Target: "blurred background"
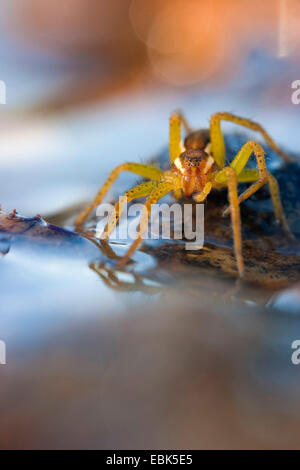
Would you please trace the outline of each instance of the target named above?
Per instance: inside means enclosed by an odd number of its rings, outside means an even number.
[[[42,250],[33,243],[30,249],[15,245],[0,259],[1,291],[0,339],[7,342],[8,364],[0,367],[0,447],[5,448],[82,448],[234,448],[297,447],[299,371],[289,363],[290,341],[300,335],[298,316],[300,312],[299,284],[275,293],[268,305],[257,304],[251,296],[246,303],[221,298],[179,301],[175,289],[163,294],[112,290],[89,266],[93,255],[88,250],[79,256],[61,251]],[[300,2],[296,0],[110,0],[71,0],[44,2],[37,0],[2,0],[0,8],[0,79],[6,85],[6,104],[0,104],[0,202],[7,213],[14,208],[22,215],[31,217],[38,213],[51,222],[67,209],[80,207],[90,200],[114,166],[126,160],[145,161],[167,146],[168,118],[172,110],[182,108],[193,127],[207,127],[212,112],[228,111],[254,119],[263,124],[280,145],[297,156],[299,152],[300,105],[292,103],[292,83],[300,77]],[[225,292],[228,286],[219,280],[213,287],[206,285],[207,291]],[[124,189],[136,179],[124,176],[117,188]],[[143,272],[155,262],[145,255],[141,260]],[[226,123],[225,130],[234,128]]]

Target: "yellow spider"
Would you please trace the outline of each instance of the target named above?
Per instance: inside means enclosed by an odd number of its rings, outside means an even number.
[[[228,191],[229,206],[223,214],[230,212],[233,232],[235,256],[240,277],[244,276],[244,265],[242,253],[241,225],[239,204],[247,199],[266,183],[268,183],[276,217],[287,233],[291,236],[282,207],[277,180],[266,170],[265,153],[261,145],[254,141],[249,141],[243,145],[229,166],[225,166],[226,156],[225,146],[221,128],[221,121],[229,121],[259,132],[274,151],[287,162],[293,161],[291,157],[280,149],[260,124],[244,118],[225,112],[213,114],[210,120],[210,129],[193,131],[180,111],[170,115],[170,127],[169,150],[171,165],[169,170],[163,171],[151,165],[136,163],[123,163],[115,168],[97,194],[94,200],[76,219],[75,225],[82,225],[94,208],[101,203],[108,190],[122,171],[129,171],[150,180],[142,183],[127,191],[121,199],[115,204],[115,212],[109,220],[104,230],[104,239],[108,239],[114,228],[119,218],[125,203],[141,197],[146,197],[145,208],[141,216],[138,235],[120,263],[124,265],[141,243],[143,235],[147,228],[148,221],[151,211],[151,206],[172,190],[176,199],[181,198],[182,194],[187,197],[192,197],[196,202],[200,203],[204,201],[213,188],[220,189],[227,185]],[[257,163],[257,169],[244,168],[253,152]],[[242,194],[238,195],[238,182],[253,183]],[[187,134],[183,145],[181,141],[181,123]]]

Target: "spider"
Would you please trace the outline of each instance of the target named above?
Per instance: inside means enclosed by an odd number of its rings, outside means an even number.
[[[248,141],[241,148],[229,166],[225,166],[226,156],[225,144],[221,128],[221,121],[229,121],[253,130],[258,131],[268,144],[286,163],[294,160],[280,149],[261,125],[248,119],[226,112],[217,112],[210,117],[210,129],[192,130],[181,111],[177,111],[171,115],[169,125],[169,152],[171,168],[165,171],[151,165],[136,163],[123,163],[115,168],[97,194],[93,202],[82,211],[75,221],[75,226],[81,226],[95,207],[101,203],[108,190],[121,172],[128,171],[150,180],[137,185],[125,193],[115,205],[115,212],[110,218],[104,230],[103,239],[108,239],[118,221],[125,203],[141,197],[146,197],[145,209],[142,213],[137,236],[120,263],[124,265],[141,243],[143,235],[147,228],[152,205],[172,190],[176,199],[180,199],[183,195],[191,198],[198,203],[202,203],[213,189],[218,190],[227,186],[229,205],[223,213],[224,216],[230,212],[234,243],[234,250],[239,277],[244,277],[244,263],[242,253],[241,220],[239,205],[260,189],[264,185],[268,183],[276,219],[290,237],[293,237],[287,224],[282,205],[277,181],[267,170],[265,160],[265,153],[261,145],[255,141]],[[257,169],[244,168],[253,152],[256,159]],[[238,195],[238,182],[247,183],[252,183],[242,194]],[[181,138],[181,125],[186,130],[186,136],[182,145]]]

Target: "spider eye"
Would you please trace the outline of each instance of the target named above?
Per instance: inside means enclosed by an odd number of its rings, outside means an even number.
[[[204,150],[196,149],[189,149],[182,153],[180,157],[183,164],[185,164],[191,166],[195,166],[199,165],[201,161],[206,160],[208,156],[206,152]]]

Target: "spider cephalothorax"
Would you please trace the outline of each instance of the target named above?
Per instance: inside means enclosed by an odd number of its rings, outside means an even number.
[[[188,197],[195,193],[200,193],[204,188],[206,183],[212,179],[213,171],[217,169],[213,157],[201,149],[187,149],[174,161],[173,167],[181,178],[181,183],[183,194]]]
[[[178,112],[172,114],[170,120],[170,133],[169,148],[171,168],[165,171],[150,165],[135,163],[124,163],[115,168],[90,205],[76,219],[75,224],[79,226],[83,223],[95,207],[100,204],[111,185],[122,171],[130,171],[150,180],[142,183],[126,192],[123,198],[116,203],[115,212],[109,220],[104,230],[104,238],[109,238],[127,201],[146,196],[145,209],[141,217],[138,236],[132,244],[122,261],[122,265],[128,260],[141,243],[153,205],[166,194],[172,191],[175,197],[179,199],[183,194],[199,203],[204,201],[213,188],[218,189],[228,186],[229,207],[225,210],[223,214],[231,213],[231,219],[234,242],[234,248],[238,271],[240,276],[244,276],[244,265],[242,252],[240,210],[239,205],[268,182],[276,218],[282,225],[288,235],[292,236],[287,224],[281,202],[277,181],[267,170],[265,162],[265,153],[261,145],[254,141],[247,141],[239,151],[229,166],[225,166],[226,158],[225,144],[220,124],[222,120],[229,121],[259,132],[270,146],[280,157],[289,162],[293,160],[290,156],[281,150],[261,125],[248,119],[242,118],[226,112],[218,113],[211,116],[210,129],[192,131],[182,113]],[[257,163],[257,169],[244,168],[253,152]],[[238,182],[252,183],[242,194],[238,195]],[[185,128],[187,135],[182,146],[181,137],[181,123]]]

